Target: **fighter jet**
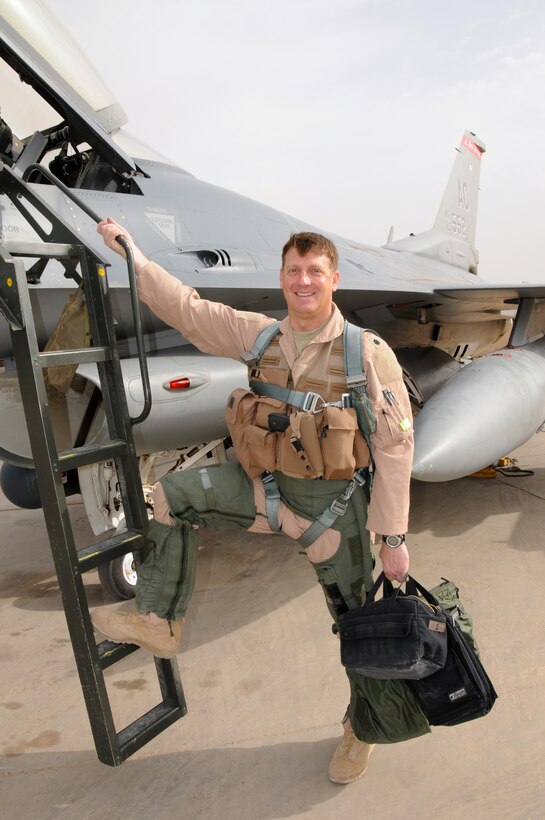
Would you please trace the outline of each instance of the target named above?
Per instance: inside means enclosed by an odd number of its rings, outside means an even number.
[[[150,257],[206,298],[280,318],[285,307],[279,283],[280,249],[293,231],[316,230],[329,235],[339,248],[341,283],[335,301],[349,321],[376,331],[396,350],[416,412],[414,478],[425,481],[445,481],[468,475],[491,464],[530,438],[545,421],[545,327],[544,287],[518,284],[498,286],[480,281],[475,240],[480,171],[486,149],[482,139],[469,130],[463,134],[433,227],[425,233],[387,241],[381,248],[338,236],[247,198],[202,181],[126,134],[124,112],[70,38],[39,0],[16,4],[0,0],[0,161],[18,175],[26,174],[39,195],[110,263],[108,275],[113,297],[117,336],[121,345],[124,386],[131,414],[140,412],[144,399],[134,345],[133,319],[123,261],[100,245],[93,219],[51,183],[51,173],[74,193],[79,201],[103,218],[110,215],[127,228]],[[134,430],[144,480],[151,482],[182,459],[191,464],[191,448],[219,443],[227,434],[222,415],[227,394],[247,377],[243,364],[202,355],[143,307],[142,315],[151,379],[152,409],[148,419]],[[7,323],[0,319],[0,355],[5,363],[0,382],[0,454],[4,487],[20,506],[37,506],[36,489],[30,478],[33,464],[17,388]],[[58,411],[57,431],[70,447],[85,423],[87,439],[100,439],[102,424],[96,365],[81,365]],[[38,329],[41,344],[47,344],[73,286],[59,262],[51,261],[44,267],[32,261],[32,299],[40,319]],[[81,490],[89,519],[96,533],[116,524],[110,465],[81,469],[68,487]],[[9,252],[10,240],[36,239],[36,234],[10,198],[0,195],[0,240]],[[37,112],[44,120],[22,132],[16,119]],[[25,102],[30,92],[37,102]]]

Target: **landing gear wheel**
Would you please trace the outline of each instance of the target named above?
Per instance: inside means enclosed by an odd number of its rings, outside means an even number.
[[[129,553],[98,567],[98,571],[99,579],[104,589],[115,598],[123,600],[132,599],[135,595],[137,574],[133,554]]]

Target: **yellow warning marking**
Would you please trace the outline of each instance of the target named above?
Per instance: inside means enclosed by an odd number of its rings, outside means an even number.
[[[105,269],[103,267],[99,267],[98,270],[98,274],[101,276],[105,276]]]
[[[134,534],[129,537],[125,539],[124,543],[128,543],[132,540],[139,538],[141,536],[138,534]],[[101,552],[102,551],[98,550],[90,554],[89,552],[86,556],[87,560],[88,559],[100,554]]]
[[[497,476],[497,472],[494,466],[490,466],[471,474],[471,477],[487,479],[494,478]]]
[[[497,467],[506,467],[514,464],[514,461],[508,457],[503,457],[498,460],[494,466]]]
[[[8,277],[6,281],[8,287],[12,287],[13,283],[13,281],[11,277]]]

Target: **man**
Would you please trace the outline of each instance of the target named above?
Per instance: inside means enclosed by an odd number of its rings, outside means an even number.
[[[161,657],[173,657],[180,647],[181,624],[194,587],[198,526],[222,529],[237,527],[258,533],[284,532],[305,548],[316,573],[335,621],[349,608],[358,607],[371,584],[373,564],[368,531],[384,535],[379,555],[386,577],[402,582],[408,574],[409,558],[404,535],[407,528],[412,448],[411,411],[400,368],[391,349],[380,338],[369,332],[358,334],[357,343],[362,345],[367,394],[376,418],[376,428],[369,437],[372,454],[359,428],[355,410],[347,405],[344,365],[344,319],[332,300],[340,279],[337,250],[328,238],[314,233],[293,234],[283,249],[280,280],[289,313],[277,329],[274,319],[206,300],[144,256],[124,229],[109,218],[97,227],[108,247],[124,254],[115,237],[123,235],[133,246],[140,299],[202,351],[248,362],[251,388],[236,389],[227,401],[226,418],[239,462],[169,474],[157,486],[154,514],[149,533],[152,549],[139,571],[135,613],[118,613],[106,607],[94,611],[93,624],[111,640],[135,643]],[[374,744],[400,741],[430,731],[425,718],[404,682],[372,680],[348,671],[352,698],[343,722],[344,734],[327,772],[333,782],[346,784],[363,776]],[[367,507],[371,455],[374,466],[373,490]]]

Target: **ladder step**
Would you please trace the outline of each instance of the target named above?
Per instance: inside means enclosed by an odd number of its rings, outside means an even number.
[[[73,258],[79,258],[80,248],[77,244],[28,242],[7,241],[3,243],[5,248],[12,256],[23,257],[34,257],[60,259]]]
[[[102,670],[106,669],[139,649],[141,648],[134,644],[117,643],[109,640],[105,640],[97,645],[100,666]]]
[[[35,213],[51,223],[50,242],[9,241],[0,245],[1,277],[0,309],[12,327],[13,355],[21,378],[21,393],[48,533],[77,668],[99,760],[115,767],[188,712],[176,659],[153,658],[162,701],[118,733],[110,703],[105,670],[138,650],[138,646],[128,643],[120,644],[94,636],[82,573],[98,567],[104,577],[111,571],[108,562],[134,552],[136,565],[147,550],[145,505],[127,405],[123,392],[110,292],[104,275],[103,262],[60,215],[31,186],[0,161],[0,199],[5,195],[35,230],[35,239],[45,237]],[[41,369],[98,362],[108,430],[102,440],[58,452]],[[63,472],[106,461],[115,461],[123,507],[130,529],[108,537],[77,552],[72,523],[60,480]],[[65,276],[83,284],[88,299],[90,336],[97,347],[49,351],[39,351],[35,328],[44,324],[30,297],[29,286],[37,284],[50,261],[57,259],[64,268]],[[24,165],[28,174],[38,171],[56,185],[58,180],[32,161],[40,156],[47,140],[39,131],[29,140],[30,160]],[[76,442],[84,442],[98,404],[99,389],[92,389]],[[71,191],[58,183],[58,187],[68,199],[73,198]],[[129,277],[134,285],[132,264]]]
[[[162,731],[187,713],[187,709],[181,706],[173,699],[167,699],[153,708],[130,724],[118,733],[118,738],[122,759],[125,759],[158,735]]]
[[[46,352],[39,353],[39,362],[42,367],[58,366],[62,365],[92,363],[105,361],[111,358],[110,348],[97,346],[97,347]]]
[[[142,532],[129,530],[118,533],[102,541],[84,548],[78,551],[78,559],[79,567],[81,572],[86,572],[106,563],[129,552],[134,552],[148,545],[148,541]]]
[[[121,440],[114,440],[102,445],[87,445],[58,453],[58,460],[54,466],[58,471],[63,472],[83,466],[113,459],[127,454],[128,450],[127,441]]]

